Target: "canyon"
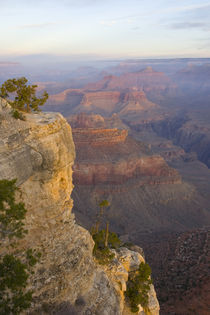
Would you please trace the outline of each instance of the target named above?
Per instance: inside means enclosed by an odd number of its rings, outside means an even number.
[[[77,155],[74,167],[74,177],[75,188],[73,194],[75,202],[75,212],[78,219],[83,225],[90,228],[93,223],[96,216],[99,201],[102,199],[108,199],[111,205],[107,214],[112,229],[121,234],[128,234],[130,238],[138,241],[135,237],[135,231],[144,231],[146,230],[155,231],[163,229],[179,231],[196,226],[199,227],[209,220],[208,202],[196,189],[193,185],[184,181],[178,171],[168,165],[160,154],[154,154],[148,144],[135,139],[127,129],[110,129],[112,118],[107,119],[96,115],[91,115],[79,114],[68,118],[73,127],[73,136],[76,148]],[[116,120],[114,116],[113,120],[116,128]],[[98,128],[94,127],[94,119]],[[182,151],[179,156],[186,155]],[[122,126],[118,119],[118,126]],[[199,210],[202,204],[203,209]],[[105,128],[107,123],[109,128]],[[166,149],[163,154],[166,155]],[[174,155],[167,154],[171,157]]]
[[[99,201],[104,198],[108,199],[111,205],[106,214],[112,228],[116,231],[128,242],[133,242],[144,248],[146,256],[154,270],[153,274],[154,280],[161,306],[161,315],[172,314],[184,315],[198,314],[207,315],[209,306],[208,302],[208,278],[207,274],[208,262],[209,230],[208,226],[209,218],[209,197],[210,173],[206,165],[198,160],[195,150],[186,150],[185,145],[181,148],[173,136],[175,132],[189,121],[184,115],[172,120],[173,124],[169,118],[159,121],[150,117],[150,121],[140,123],[132,122],[126,126],[117,115],[107,118],[97,115],[87,115],[83,113],[68,118],[73,127],[73,133],[77,154],[74,170],[74,177],[75,189],[73,193],[75,202],[74,209],[79,222],[84,226],[91,227],[97,215]],[[124,132],[126,137],[114,140],[117,126],[119,134]],[[189,232],[182,232],[200,226],[206,226],[206,228]],[[190,141],[185,137],[185,143],[190,145]],[[170,282],[170,286],[166,290],[166,283]],[[179,251],[183,257],[177,256]],[[105,127],[109,128],[106,135]],[[209,146],[203,145],[204,150]],[[113,125],[116,129],[109,129]],[[200,141],[200,148],[204,142]],[[196,297],[199,293],[199,302]]]
[[[171,243],[176,244],[178,237],[182,237],[182,231],[190,230],[203,227],[208,233],[209,220],[209,193],[210,181],[209,158],[210,154],[209,147],[210,143],[209,132],[209,80],[208,65],[187,65],[185,69],[179,68],[175,74],[176,66],[171,63],[167,78],[158,73],[154,74],[151,68],[142,69],[139,63],[123,63],[117,68],[110,69],[113,73],[102,80],[87,85],[81,90],[83,94],[80,103],[68,110],[70,104],[64,100],[50,107],[54,110],[62,110],[72,124],[76,139],[75,143],[78,153],[75,166],[75,203],[74,207],[77,218],[81,224],[90,228],[97,213],[97,206],[102,197],[109,199],[111,205],[107,213],[112,229],[121,234],[128,242],[133,242],[145,248],[146,256],[154,270],[154,281],[157,286],[158,295],[161,305],[161,314],[172,313],[182,315],[198,313],[204,315],[209,306],[205,302],[208,298],[205,292],[209,289],[206,281],[199,290],[199,284],[195,281],[189,284],[186,290],[176,282],[177,273],[172,279],[169,272],[161,272],[165,265],[170,270],[170,258],[166,254]],[[150,168],[154,170],[159,168],[160,174],[155,177],[148,173],[139,175],[142,170],[140,165],[136,163],[136,156],[142,158],[142,153],[150,163]],[[172,176],[163,177],[160,170],[164,166],[155,164],[153,160],[149,160],[153,156],[163,158],[167,164],[168,169],[175,171]],[[123,143],[114,144],[114,131],[111,138],[111,132],[114,128],[126,130],[128,134]],[[101,130],[110,129],[109,133],[110,137],[108,146],[108,136],[104,147],[101,142],[103,137],[99,136]],[[202,277],[202,272],[197,264],[194,270],[197,279]],[[87,142],[79,143],[80,131],[85,132]],[[185,282],[192,278],[192,273],[184,273],[181,281]],[[166,293],[165,284],[169,280],[172,284],[171,291]],[[138,143],[140,149],[136,151],[130,143]],[[135,171],[130,172],[129,163],[124,161],[130,161]],[[196,298],[197,292],[202,295],[200,303]],[[153,247],[155,242],[154,255],[148,250]],[[97,135],[100,139],[100,146],[97,146]],[[201,254],[206,257],[206,253],[202,247]],[[82,112],[90,115],[74,115]],[[198,250],[195,246],[194,252],[197,256]],[[91,140],[88,146],[88,132]],[[207,265],[206,260],[203,264],[205,269]],[[90,136],[92,127],[94,135]],[[118,165],[122,165],[120,173]],[[198,235],[200,230],[194,230]],[[98,117],[96,123],[94,115]],[[174,310],[173,305],[178,306]]]
[[[27,212],[25,223],[28,233],[24,239],[17,245],[20,250],[25,250],[30,247],[41,252],[41,257],[29,279],[29,286],[33,291],[33,302],[30,309],[25,314],[99,314],[122,315],[131,314],[128,306],[125,302],[124,294],[129,272],[138,268],[139,264],[145,261],[139,250],[135,251],[122,247],[113,251],[115,258],[108,266],[99,265],[92,255],[94,242],[89,232],[75,222],[75,218],[72,212],[73,202],[71,198],[73,186],[72,179],[72,169],[75,157],[75,150],[70,126],[64,118],[58,113],[39,113],[25,114],[25,120],[12,118],[10,106],[1,98],[0,103],[0,178],[10,180],[16,178],[19,191],[16,198],[24,202]],[[159,315],[159,306],[153,285],[151,285],[149,293],[149,302],[148,306],[152,315]],[[2,244],[0,254],[12,252],[12,248],[8,249],[8,244]],[[139,314],[146,314],[141,307]]]
[[[146,257],[153,269],[153,277],[161,307],[161,314],[189,315],[193,314],[206,315],[209,307],[207,291],[209,286],[204,274],[208,265],[207,247],[209,239],[210,210],[209,206],[210,168],[210,138],[209,123],[210,119],[209,100],[209,60],[195,59],[174,59],[169,60],[129,60],[104,68],[104,72],[89,69],[79,71],[75,78],[64,82],[39,82],[40,91],[47,87],[52,93],[43,110],[60,111],[67,119],[71,126],[76,150],[76,158],[73,168],[73,182],[75,187],[71,195],[74,201],[73,209],[78,223],[89,230],[95,222],[100,201],[107,198],[111,206],[106,210],[106,218],[110,223],[111,229],[119,234],[126,243],[134,243],[145,249]],[[170,282],[169,288],[165,286]]]

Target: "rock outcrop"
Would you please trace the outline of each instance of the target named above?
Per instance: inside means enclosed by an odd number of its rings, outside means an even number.
[[[66,120],[58,113],[25,114],[25,121],[17,120],[10,115],[11,108],[2,100],[0,106],[0,178],[10,179],[17,178],[17,183],[21,192],[17,197],[24,201],[27,210],[26,223],[28,234],[21,243],[22,248],[32,247],[39,250],[42,255],[30,280],[31,287],[34,291],[32,307],[29,314],[106,314],[113,315],[127,314],[124,310],[124,295],[126,280],[131,266],[127,269],[123,267],[123,262],[126,258],[129,266],[137,265],[144,259],[138,253],[121,249],[115,253],[115,257],[109,271],[96,263],[92,255],[94,242],[88,231],[76,224],[72,212],[72,201],[70,197],[73,188],[72,179],[72,167],[75,156],[74,144],[72,140],[71,129]],[[159,313],[159,307],[153,287],[151,285],[150,297],[151,313],[155,315]],[[116,268],[122,271],[122,286],[119,282],[120,275],[114,274]]]
[[[79,128],[75,128],[74,130],[73,128],[73,133],[74,141],[79,145],[88,144],[92,146],[100,146],[107,145],[107,146],[119,143],[124,143],[126,139],[128,134],[127,130],[118,130],[117,128],[107,129],[97,129],[93,128],[86,130],[88,129]]]

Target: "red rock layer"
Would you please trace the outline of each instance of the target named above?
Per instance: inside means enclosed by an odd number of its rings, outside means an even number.
[[[169,183],[180,182],[180,178],[175,170],[169,167],[161,157],[157,156],[146,156],[148,157],[136,158],[125,160],[121,159],[121,160],[115,162],[93,163],[89,162],[76,163],[74,166],[74,183],[82,185],[93,185],[101,183],[110,184],[122,184],[133,178],[141,180],[145,183],[150,184],[157,184],[161,183],[161,178],[164,183],[167,182]]]
[[[109,146],[117,143],[121,143],[124,142],[128,134],[128,130],[119,130],[115,128],[113,129],[93,129],[95,128],[89,129],[76,128],[72,130],[74,140],[77,145],[87,144],[87,143],[92,146],[101,146],[101,145],[105,146]]]
[[[67,120],[70,124],[72,128],[102,128],[100,127],[104,128],[105,126],[105,122],[104,118],[100,115],[96,115],[92,114],[93,115],[88,115],[83,112],[76,115],[72,115],[68,117],[67,116]]]

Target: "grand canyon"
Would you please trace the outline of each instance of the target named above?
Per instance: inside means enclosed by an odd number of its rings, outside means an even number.
[[[147,260],[152,268],[152,277],[160,306],[160,314],[191,315],[207,315],[209,311],[209,276],[208,272],[209,254],[210,197],[209,193],[210,181],[210,109],[209,105],[210,59],[194,59],[148,60],[127,60],[99,69],[92,67],[80,68],[69,75],[69,79],[51,79],[51,74],[46,74],[47,80],[43,80],[39,77],[31,78],[32,82],[37,83],[40,95],[45,89],[51,93],[43,108],[44,112],[59,112],[64,116],[71,127],[76,156],[73,168],[73,190],[71,194],[73,201],[73,210],[78,224],[90,231],[95,224],[101,200],[108,200],[110,205],[105,214],[110,226],[110,230],[118,234],[121,240],[133,249],[137,245],[143,249]],[[112,290],[110,294],[113,309],[115,296]],[[50,115],[42,118],[44,123],[51,120]],[[59,156],[59,160],[67,159],[66,154]],[[2,71],[1,79],[6,76]],[[92,266],[92,257],[88,258]],[[89,299],[89,290],[85,296]],[[57,223],[59,230],[63,227]],[[76,239],[79,233],[76,229]],[[102,225],[105,229],[105,220]],[[91,247],[89,240],[87,246]],[[57,153],[61,149],[55,149]],[[96,272],[96,278],[100,276]]]
[[[210,256],[209,251],[210,211],[210,0],[185,0],[179,1],[157,0],[106,0],[52,0],[20,1],[1,1],[0,36],[0,280],[0,315],[210,315]]]

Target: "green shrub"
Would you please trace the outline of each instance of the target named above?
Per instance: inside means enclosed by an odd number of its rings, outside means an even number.
[[[108,238],[108,243],[111,248],[115,248],[115,249],[120,247],[121,243],[121,242],[117,234],[113,232],[110,232]]]
[[[36,95],[36,90],[38,86],[36,85],[28,85],[28,80],[24,77],[19,78],[9,79],[3,83],[0,87],[0,96],[4,99],[15,109],[28,112],[34,111],[38,111],[40,110],[40,106],[44,105],[48,98],[48,93],[45,91],[39,99]]]
[[[125,293],[125,295],[127,298],[130,305],[131,311],[135,313],[139,311],[139,309],[138,305],[140,304],[143,308],[146,313],[148,313],[148,293],[150,289],[150,285],[152,282],[150,278],[151,274],[151,269],[147,263],[141,263],[139,266],[138,270],[136,271],[129,272],[129,275],[127,285],[127,289]]]
[[[114,232],[109,232],[108,239],[108,247],[105,247],[105,230],[102,230],[92,235],[93,239],[95,243],[93,251],[93,255],[96,257],[97,261],[101,264],[107,264],[112,261],[113,257],[114,259],[114,255],[110,250],[110,248],[118,248],[120,245],[120,241],[117,235],[118,234],[112,233]]]
[[[25,116],[17,110],[13,110],[12,113],[12,117],[16,119],[25,120]]]
[[[93,253],[93,254],[97,260],[99,264],[104,265],[106,265],[110,263],[113,259],[115,255],[109,250],[109,248],[105,247],[107,248],[101,248],[103,249],[95,248],[94,246]]]

